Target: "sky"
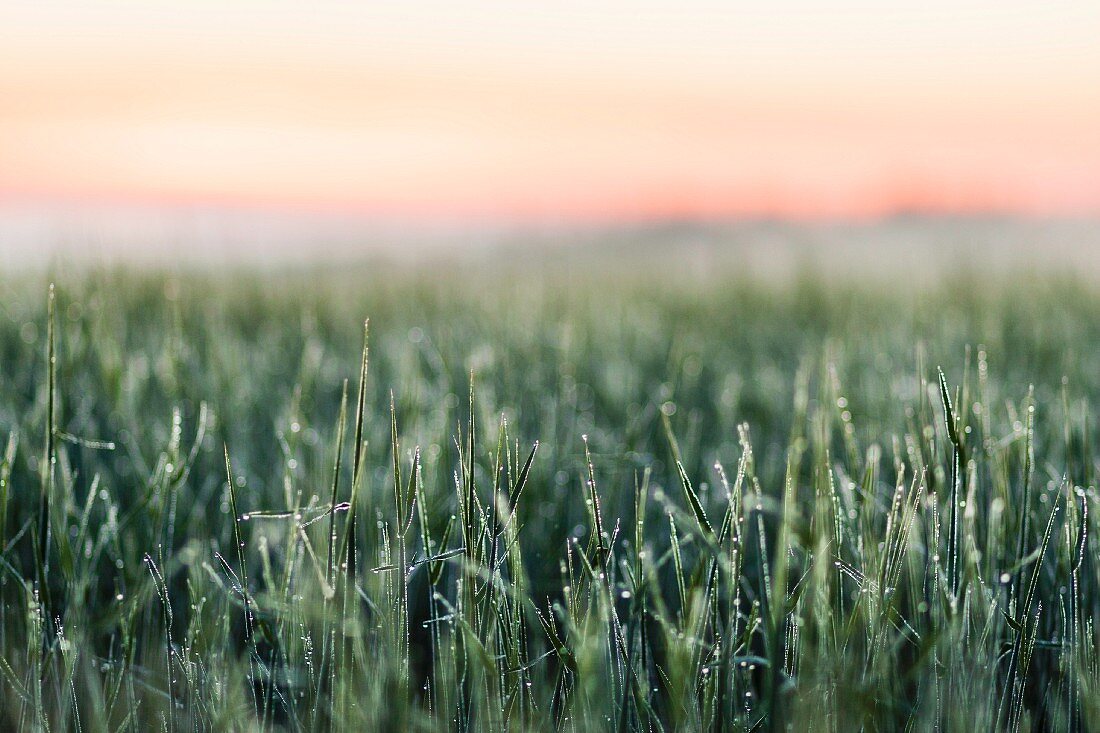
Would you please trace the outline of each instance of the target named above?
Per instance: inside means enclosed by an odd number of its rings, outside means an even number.
[[[123,206],[271,209],[362,215],[387,220],[483,222],[606,222],[722,218],[861,219],[906,212],[953,213],[997,212],[1044,217],[1100,214],[1100,3],[1095,0],[758,1],[557,0],[546,3],[437,0],[356,3],[225,0],[114,2],[0,2],[0,208]]]

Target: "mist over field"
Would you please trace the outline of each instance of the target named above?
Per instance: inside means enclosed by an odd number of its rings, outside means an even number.
[[[22,206],[0,206],[0,266],[38,270],[54,265],[89,267],[108,265],[161,269],[328,267],[386,261],[398,265],[429,265],[435,261],[516,263],[536,261],[554,268],[669,269],[702,275],[717,271],[784,279],[801,272],[830,277],[915,277],[925,281],[951,269],[965,268],[989,273],[1027,270],[1091,278],[1100,273],[1100,219],[1086,216],[1041,218],[991,214],[963,216],[909,214],[870,220],[807,221],[771,220],[712,222],[686,220],[645,223],[491,223],[371,219],[363,215],[308,213],[273,209]]]

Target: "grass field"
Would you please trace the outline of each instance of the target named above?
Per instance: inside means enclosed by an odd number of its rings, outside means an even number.
[[[0,324],[0,728],[49,730],[816,730],[1094,730],[1100,728],[1100,573],[1093,402],[1100,396],[1100,294],[1075,278],[952,271],[919,288],[901,276],[855,282],[804,275],[771,284],[724,269],[693,276],[614,267],[534,271],[516,267],[387,267],[250,274],[79,272],[28,277],[5,276]]]

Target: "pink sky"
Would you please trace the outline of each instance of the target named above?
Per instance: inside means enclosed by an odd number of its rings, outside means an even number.
[[[269,206],[360,212],[398,218],[505,220],[624,220],[699,216],[869,217],[901,210],[964,212],[991,210],[1043,215],[1099,213],[1100,200],[1100,2],[999,2],[930,0],[923,3],[815,2],[559,2],[539,11],[509,3],[408,2],[386,9],[320,2],[10,3],[0,0],[0,203],[51,201]]]

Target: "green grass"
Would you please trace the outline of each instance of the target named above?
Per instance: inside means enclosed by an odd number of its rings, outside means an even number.
[[[502,266],[415,271],[382,265],[343,272],[190,274],[91,272],[58,276],[55,298],[44,279],[7,277],[0,319],[0,728],[43,730],[902,730],[1087,730],[1100,728],[1099,589],[1094,401],[1100,393],[1100,294],[1074,279],[953,274],[932,287],[800,278],[768,285],[726,270],[697,275]]]

